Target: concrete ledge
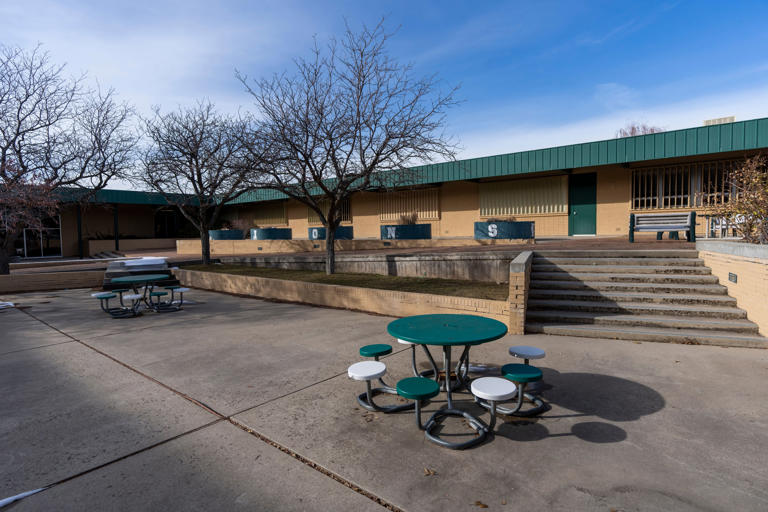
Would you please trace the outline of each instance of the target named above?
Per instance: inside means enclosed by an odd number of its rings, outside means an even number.
[[[533,251],[523,251],[516,257],[510,262],[509,272],[512,273],[525,272],[529,272],[531,267],[533,256]]]
[[[696,249],[699,251],[705,251],[731,255],[752,258],[768,259],[768,245],[763,245],[732,241],[712,240],[702,240],[696,242]]]
[[[509,302],[492,300],[385,290],[313,283],[247,276],[179,269],[173,272],[184,286],[220,292],[315,305],[375,313],[388,316],[400,317],[413,315],[442,313],[473,314],[495,319],[509,325]]]
[[[515,246],[531,243],[533,240],[479,240],[464,238],[447,238],[443,239],[399,240],[367,240],[363,239],[349,240],[337,240],[334,245],[338,251],[355,251],[366,250],[447,247],[496,245],[501,246]],[[325,252],[325,242],[317,240],[211,240],[211,253],[216,256],[258,254],[305,252]],[[176,240],[177,254],[199,254],[201,249],[199,240]]]
[[[55,272],[45,273],[37,273],[4,275],[0,276],[0,293],[10,293],[53,290],[80,288],[89,288],[102,286],[104,275],[103,269],[96,271]]]
[[[519,254],[516,250],[502,252],[468,252],[456,254],[338,254],[336,258],[336,267],[338,272],[347,273],[362,273],[397,276],[454,279],[501,283],[509,282],[508,263]],[[247,256],[220,257],[221,263],[240,264],[258,267],[323,271],[325,267],[325,254],[304,254],[303,255]]]

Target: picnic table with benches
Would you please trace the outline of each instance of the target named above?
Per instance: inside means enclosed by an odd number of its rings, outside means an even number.
[[[91,294],[100,300],[102,310],[116,318],[122,318],[136,316],[140,313],[142,309],[146,309],[157,312],[165,312],[178,311],[183,306],[183,293],[190,290],[179,286],[167,286],[163,291],[155,290],[157,283],[168,279],[170,274],[141,274],[112,278],[111,283],[127,285],[131,288],[120,288],[105,292]],[[110,307],[109,300],[119,298],[120,307]],[[175,293],[180,295],[180,301],[175,301]],[[170,300],[163,299],[170,294]],[[126,305],[126,301],[130,301],[130,305]]]
[[[497,340],[508,334],[506,325],[496,320],[475,315],[433,314],[401,318],[390,323],[386,329],[399,343],[411,346],[411,365],[414,376],[399,380],[394,387],[387,385],[383,379],[388,367],[378,359],[392,353],[392,346],[385,344],[366,345],[359,350],[362,357],[373,357],[374,361],[362,361],[349,366],[348,375],[351,379],[366,382],[366,392],[358,396],[358,403],[366,409],[390,414],[414,409],[418,429],[423,430],[427,439],[441,446],[453,449],[464,449],[484,442],[494,430],[497,413],[521,416],[536,415],[548,408],[541,399],[525,391],[527,384],[542,380],[542,371],[529,364],[529,360],[544,357],[544,351],[535,347],[519,346],[510,348],[510,354],[524,360],[526,364],[508,364],[501,368],[502,377],[489,377],[470,378],[469,352],[471,347]],[[450,441],[440,434],[442,423],[449,417],[459,417],[475,431],[475,435],[465,441]],[[478,404],[490,411],[490,421],[487,423],[474,414],[457,406],[452,395],[462,389],[468,389]],[[424,424],[421,419],[422,404],[439,395],[442,390],[446,395],[446,404],[435,412]],[[385,406],[374,403],[374,397],[382,393],[395,394],[413,402],[405,405]],[[419,372],[415,362],[415,345],[420,345],[428,359],[432,369]],[[443,366],[439,368],[427,346],[441,347],[443,354]],[[452,347],[462,348],[461,354],[453,367]],[[496,404],[515,399],[516,407],[504,408]],[[376,379],[383,386],[373,389],[370,383]],[[523,404],[527,401],[535,406],[523,411]]]

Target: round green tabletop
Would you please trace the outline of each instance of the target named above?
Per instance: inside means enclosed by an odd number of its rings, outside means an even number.
[[[393,337],[418,344],[443,346],[464,345],[476,345],[496,340],[507,334],[508,330],[506,325],[497,320],[474,315],[446,314],[433,314],[406,317],[391,322],[387,328],[388,333]]]
[[[141,283],[158,281],[170,278],[168,274],[142,274],[144,275],[126,276],[122,277],[114,278],[109,281],[112,283],[126,283],[130,284],[135,283]]]

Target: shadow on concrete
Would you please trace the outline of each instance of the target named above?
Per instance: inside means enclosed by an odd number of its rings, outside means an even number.
[[[630,380],[608,375],[592,373],[563,373],[547,368],[541,368],[548,388],[543,391],[542,396],[551,404],[576,412],[578,416],[593,416],[614,422],[632,421],[659,411],[665,407],[665,401],[662,395],[650,387]],[[550,416],[545,417],[567,417],[572,415]]]
[[[564,437],[573,436],[583,441],[601,444],[614,443],[624,441],[627,437],[627,433],[621,428],[605,422],[583,422],[572,425],[570,433],[551,434],[547,427],[533,420],[523,420],[519,421],[505,422],[498,426],[495,435],[519,442],[539,441],[552,437]]]

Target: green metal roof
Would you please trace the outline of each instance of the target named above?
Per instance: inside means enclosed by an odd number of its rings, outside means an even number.
[[[167,205],[169,204],[161,193],[130,190],[102,189],[95,192],[92,197],[89,197],[88,202],[93,203],[125,204],[144,205]],[[57,193],[62,201],[67,202],[71,202],[75,201],[84,194],[89,193],[84,189],[70,188],[57,189]]]
[[[683,129],[659,133],[591,142],[427,165],[413,168],[415,172],[409,185],[420,185],[454,181],[497,177],[605,165],[630,163],[669,158],[700,156],[726,152],[768,148],[768,117],[751,120],[708,126]],[[282,199],[287,196],[273,190],[255,190],[239,196],[232,204]]]

